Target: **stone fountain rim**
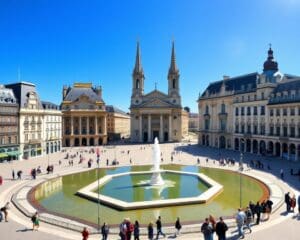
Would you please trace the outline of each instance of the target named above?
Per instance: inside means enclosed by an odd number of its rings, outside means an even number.
[[[209,201],[223,191],[223,186],[202,173],[196,173],[170,170],[166,170],[160,169],[161,170],[139,171],[129,172],[113,174],[107,175],[99,179],[99,185],[98,180],[82,188],[75,193],[80,196],[95,202],[100,202],[100,203],[119,210],[129,210],[150,208],[170,206],[183,205],[199,203],[205,203]],[[205,191],[199,195],[194,197],[182,198],[168,199],[148,201],[128,202],[123,201],[103,194],[99,195],[93,191],[100,186],[104,185],[110,181],[114,178],[129,175],[154,174],[152,173],[171,173],[187,175],[191,176],[195,176],[210,187]]]

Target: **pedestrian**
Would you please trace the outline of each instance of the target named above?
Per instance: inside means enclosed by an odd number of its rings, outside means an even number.
[[[159,216],[156,222],[157,232],[156,239],[160,238],[159,237],[159,235],[163,235],[165,237],[166,236],[162,231],[162,227],[161,216]]]
[[[89,234],[89,232],[86,227],[84,227],[82,233],[81,231],[82,236],[82,240],[88,240]]]
[[[16,171],[12,170],[12,180],[15,180],[15,172]]]
[[[20,169],[17,173],[17,177],[20,181],[22,177],[22,173],[23,173]]]
[[[252,221],[252,213],[249,207],[247,207],[245,213],[246,217],[245,224],[246,228],[248,228],[251,234],[252,230],[250,225]]]
[[[127,218],[126,221],[126,240],[130,240],[131,238],[132,233],[134,230],[134,225],[131,223],[129,218]]]
[[[147,229],[148,231],[148,238],[149,240],[153,240],[154,234],[153,224],[154,223],[150,222]]]
[[[226,232],[228,229],[228,227],[225,222],[224,222],[222,217],[220,217],[219,220],[219,222],[217,222],[216,227],[216,233],[218,237],[218,240],[226,240]]]
[[[288,212],[290,212],[291,205],[290,204],[290,199],[291,199],[289,195],[291,193],[287,192],[285,195],[286,210],[288,214]]]
[[[261,210],[262,212],[261,207],[261,206],[259,202],[260,201],[257,201],[257,205],[256,203],[254,210],[255,208],[255,213],[257,217],[256,219],[256,223],[258,226],[260,222]]]
[[[295,206],[296,208],[296,198],[294,194],[290,200],[290,206],[292,210],[293,213],[294,211]]]
[[[244,235],[243,226],[246,219],[246,216],[244,212],[243,212],[239,207],[238,212],[236,216],[236,222],[238,230],[238,233],[240,238],[244,238]]]
[[[0,187],[3,183],[3,179],[1,175],[0,176]]]
[[[119,231],[120,229],[119,235],[121,238],[121,240],[126,240],[126,234],[127,230],[126,219],[122,220],[124,221],[119,225]]]
[[[206,218],[204,223],[202,224],[201,229],[202,234],[203,232],[204,240],[213,240],[213,228],[210,223],[208,218]]]
[[[255,209],[255,204],[251,201],[250,201],[248,206],[249,206],[250,209],[252,213],[252,218],[254,221]]]
[[[136,219],[134,226],[134,240],[139,240],[140,231],[139,227],[139,223]]]
[[[5,223],[6,222],[8,222],[8,216],[9,202],[8,202],[0,209],[4,214]]]
[[[107,240],[109,232],[109,226],[104,222],[101,228],[102,240]]]
[[[211,224],[213,228],[214,231],[216,226],[216,221],[214,217],[211,215],[209,215],[209,221]]]
[[[37,230],[38,232],[39,224],[39,219],[38,212],[36,212],[31,218],[31,219],[33,226],[32,231]]]
[[[300,194],[299,194],[297,202],[298,206],[298,218],[300,215]]]
[[[282,168],[280,171],[280,176],[283,181],[284,178],[284,170]]]
[[[272,211],[272,207],[273,203],[270,199],[269,197],[268,200],[266,202],[266,212],[267,218],[264,220],[268,220]]]
[[[175,227],[176,231],[175,233],[175,237],[178,237],[176,236],[180,234],[180,231],[182,227],[182,225],[181,225],[179,217],[177,217],[177,219],[175,223]]]
[[[1,209],[0,211],[0,221],[1,223],[3,219],[3,215]]]

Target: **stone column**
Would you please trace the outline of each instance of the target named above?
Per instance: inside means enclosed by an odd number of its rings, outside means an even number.
[[[148,114],[148,142],[151,142],[151,114]]]
[[[75,134],[74,133],[74,129],[73,120],[73,116],[71,116],[71,135]]]
[[[89,117],[87,117],[87,122],[86,126],[87,130],[87,135],[89,135]]]
[[[276,154],[276,145],[273,141],[273,156],[277,155]]]
[[[140,114],[139,117],[139,141],[142,142],[143,140],[143,139],[142,136],[143,138],[142,133],[142,114]]]
[[[163,142],[164,141],[163,136],[164,135],[163,132],[163,116],[161,113],[160,118],[160,130],[159,134],[160,142]]]
[[[169,118],[169,141],[172,141],[172,116],[170,113]]]
[[[82,125],[82,120],[80,116],[79,119],[79,135],[83,134],[82,133],[82,129],[80,128],[82,128],[81,123]]]
[[[95,135],[99,134],[98,133],[98,119],[96,115],[95,117]]]
[[[103,127],[104,131],[103,129],[104,135],[107,135],[107,118],[105,115],[103,119],[104,121],[103,120],[104,124],[102,125],[104,125]]]

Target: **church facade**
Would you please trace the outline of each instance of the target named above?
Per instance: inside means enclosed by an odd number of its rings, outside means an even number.
[[[132,75],[132,92],[130,109],[131,139],[132,142],[152,142],[156,136],[160,142],[181,141],[188,132],[188,113],[184,111],[181,104],[181,100],[179,82],[179,71],[176,64],[174,42],[172,48],[171,62],[168,74],[168,93],[166,94],[156,89],[146,94],[144,92],[144,87],[145,77],[141,61],[141,57],[139,43],[137,43],[137,49],[135,65]]]

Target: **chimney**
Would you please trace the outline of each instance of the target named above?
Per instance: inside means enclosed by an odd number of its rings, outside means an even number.
[[[229,78],[231,77],[227,75],[223,75],[223,80],[231,79]]]

